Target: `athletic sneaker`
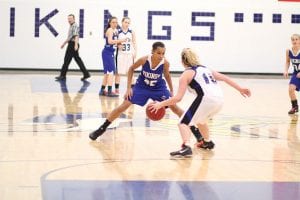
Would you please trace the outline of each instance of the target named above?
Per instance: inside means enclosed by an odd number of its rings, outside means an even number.
[[[214,148],[215,144],[211,141],[208,142],[204,141],[204,140],[203,138],[200,142],[196,143],[196,147],[210,150]]]
[[[103,128],[102,129],[102,125],[100,128],[89,134],[89,138],[92,140],[95,140],[100,136],[107,130]]]
[[[107,94],[108,93],[104,90],[101,90],[99,93],[100,96],[106,96]]]
[[[118,97],[119,95],[113,92],[108,92],[107,95],[109,97]]]
[[[191,157],[192,155],[192,151],[191,147],[187,146],[183,144],[181,149],[177,151],[175,151],[170,153],[171,156],[184,157]]]
[[[294,113],[298,112],[298,106],[294,106],[296,107],[292,107],[290,111],[289,110],[288,114],[296,114]]]

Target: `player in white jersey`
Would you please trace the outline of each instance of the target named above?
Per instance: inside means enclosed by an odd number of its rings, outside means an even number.
[[[122,20],[122,25],[120,29],[118,31],[118,39],[125,39],[127,40],[120,45],[118,45],[118,47],[116,57],[116,69],[117,67],[116,73],[117,71],[115,78],[115,92],[118,93],[119,91],[120,75],[127,75],[128,71],[130,67],[134,62],[134,60],[136,57],[137,48],[135,32],[131,29],[129,28],[130,24],[130,18],[125,16]]]
[[[218,72],[209,69],[201,65],[195,52],[188,48],[184,48],[181,54],[182,63],[185,69],[179,80],[179,87],[176,95],[164,101],[152,103],[152,111],[155,111],[162,107],[175,104],[183,98],[187,88],[194,93],[196,97],[190,106],[181,117],[178,127],[182,137],[183,143],[179,151],[175,151],[170,153],[171,156],[192,156],[192,151],[190,145],[190,139],[191,133],[188,127],[191,124],[196,124],[200,131],[203,137],[201,141],[197,143],[197,147],[208,149],[214,149],[214,144],[209,137],[208,120],[220,110],[223,104],[223,94],[221,89],[217,82],[217,80],[223,81],[239,91],[244,96],[250,96],[251,94],[249,89],[240,87],[240,86],[227,76]]]

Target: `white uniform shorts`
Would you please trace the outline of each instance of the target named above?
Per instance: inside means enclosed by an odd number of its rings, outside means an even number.
[[[123,75],[127,75],[128,71],[130,67],[133,63],[134,62],[133,55],[134,54],[128,53],[123,53],[119,52],[117,56],[117,68],[118,74]]]
[[[191,105],[180,118],[180,123],[183,123],[189,125],[203,124],[207,123],[209,119],[210,119],[221,110],[224,101],[222,97],[206,97],[204,96],[199,103],[196,97],[195,101],[191,104]]]

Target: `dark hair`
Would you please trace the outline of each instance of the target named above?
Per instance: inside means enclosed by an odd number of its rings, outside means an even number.
[[[165,47],[164,43],[160,42],[155,42],[154,44],[153,42],[152,49],[152,50],[156,50],[158,47],[165,48]]]
[[[108,22],[104,30],[104,35],[109,28],[110,28],[110,24],[113,19],[117,19],[117,17],[113,16],[108,20]]]
[[[67,16],[72,16],[75,20],[75,18],[74,14],[70,14]]]

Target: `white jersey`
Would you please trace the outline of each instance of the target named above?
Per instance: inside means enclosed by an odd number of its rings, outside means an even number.
[[[194,125],[200,123],[206,123],[210,119],[217,113],[219,112],[222,107],[223,103],[223,93],[221,88],[213,76],[212,71],[207,68],[203,66],[192,67],[186,70],[195,70],[195,75],[189,85],[189,91],[197,95],[196,97],[188,109],[183,114],[180,119],[180,123],[183,123],[187,125]]]
[[[132,39],[133,35],[132,34],[132,30],[130,29],[129,28],[127,32],[125,32],[121,29],[119,29],[118,32],[118,37],[119,39],[123,39],[125,38],[127,39],[126,42],[123,42],[121,48],[118,48],[117,54],[116,56],[117,60],[116,65],[118,74],[125,75],[127,75],[128,71],[130,67],[134,62],[133,53],[134,53],[134,49]]]
[[[131,29],[128,29],[127,32],[125,32],[121,29],[119,29],[118,32],[118,39],[122,39],[126,38],[127,39],[125,43],[124,41],[122,44],[122,47],[118,49],[118,53],[123,53],[132,54],[134,52],[134,48],[132,40],[133,40],[132,31]]]
[[[213,77],[212,72],[211,70],[204,66],[198,66],[196,67],[192,67],[189,69],[195,70],[195,75],[192,81],[190,82],[189,87],[189,91],[195,94],[200,95],[207,97],[223,97],[223,93],[221,88],[218,84],[215,78]]]

